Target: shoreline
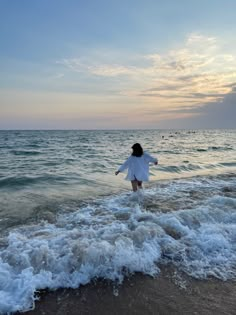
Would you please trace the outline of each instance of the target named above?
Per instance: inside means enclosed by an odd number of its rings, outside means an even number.
[[[54,291],[42,290],[39,295],[41,300],[35,302],[35,309],[24,313],[28,315],[54,315],[52,314],[65,315],[86,314],[97,315],[120,314],[131,315],[135,314],[140,315],[152,314],[165,315],[199,314],[230,315],[236,314],[236,288],[235,281],[224,281],[215,279],[199,280],[190,277],[185,274],[170,267],[162,267],[159,275],[155,278],[141,274],[136,274],[125,279],[121,285],[115,286],[113,282],[102,280],[98,280],[76,289],[61,289]],[[19,312],[14,314],[23,314]]]

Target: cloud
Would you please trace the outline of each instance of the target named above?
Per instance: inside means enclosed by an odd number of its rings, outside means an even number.
[[[236,55],[225,48],[219,38],[193,33],[187,36],[184,42],[180,43],[172,49],[161,54],[157,51],[144,55],[123,56],[122,60],[107,52],[107,57],[98,54],[91,56],[81,56],[77,58],[67,58],[57,61],[57,65],[61,67],[58,73],[67,69],[67,73],[73,73],[73,83],[77,75],[80,86],[85,84],[90,94],[98,95],[98,85],[100,92],[104,90],[104,97],[115,96],[118,103],[125,103],[127,108],[122,108],[125,117],[129,109],[136,110],[135,119],[141,124],[143,119],[149,127],[152,123],[157,127],[178,127],[192,124],[197,127],[197,123],[205,128],[209,126],[226,126],[226,116],[230,119],[225,112],[234,113],[232,107],[234,102],[229,103],[230,96],[235,100],[234,88],[236,84]],[[214,116],[214,122],[206,123],[209,118]],[[220,120],[220,115],[225,118]]]
[[[57,63],[74,72],[86,74],[90,76],[95,76],[103,78],[114,78],[119,77],[125,80],[126,89],[122,89],[121,94],[136,97],[157,98],[158,100],[169,97],[171,105],[175,106],[173,94],[171,92],[175,93],[176,98],[191,99],[195,100],[197,97],[202,104],[207,100],[214,101],[231,91],[231,87],[236,81],[236,57],[228,52],[223,51],[219,39],[194,33],[188,36],[182,45],[163,54],[154,53],[137,57],[133,56],[132,65],[125,63],[110,63],[102,62],[102,58],[97,58],[90,59],[84,57],[60,60]]]
[[[72,70],[76,72],[83,73],[88,73],[92,75],[108,77],[113,77],[123,75],[130,75],[136,73],[137,70],[133,67],[129,67],[117,64],[98,64],[95,62],[87,61],[86,59],[82,60],[83,59],[72,58],[74,59],[65,59],[55,62],[58,64],[63,65]]]
[[[201,35],[191,34],[187,39],[183,47],[169,52],[163,56],[156,54],[147,56],[152,62],[157,75],[155,81],[155,85],[141,92],[139,96],[146,97],[165,97],[169,94],[171,99],[173,99],[172,90],[176,97],[191,98],[199,98],[199,101],[204,102],[207,97],[211,96],[210,101],[218,99],[231,91],[231,87],[236,83],[236,73],[235,69],[236,63],[236,59],[234,55],[223,53],[217,39],[212,37],[206,37]],[[157,90],[160,93],[156,94]]]
[[[236,129],[236,87],[234,87],[231,92],[223,96],[221,100],[214,102],[202,104],[201,106],[195,107],[189,107],[181,106],[178,108],[173,108],[162,110],[158,112],[150,110],[143,112],[143,116],[148,116],[153,118],[150,121],[150,126],[154,125],[157,128],[170,128],[171,125],[173,129],[174,128],[188,128],[192,129],[205,128],[203,129],[215,128]]]
[[[236,128],[236,88],[234,88],[232,92],[225,95],[223,99],[219,101],[210,103],[203,104],[201,107],[193,109],[192,112],[195,114],[199,114],[198,119],[193,119],[193,123],[196,125],[201,126],[205,128],[218,128],[219,125],[222,128]]]

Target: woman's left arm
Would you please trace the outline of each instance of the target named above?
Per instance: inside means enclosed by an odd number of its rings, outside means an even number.
[[[154,163],[156,166],[158,163],[158,159],[153,157],[147,153],[145,153],[145,158],[149,164],[150,161],[150,163]]]

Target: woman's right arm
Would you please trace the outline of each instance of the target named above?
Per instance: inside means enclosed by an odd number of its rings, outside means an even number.
[[[118,171],[115,172],[116,176],[117,175],[121,172],[122,172],[126,169],[128,168],[130,160],[131,157],[130,157],[119,167]]]

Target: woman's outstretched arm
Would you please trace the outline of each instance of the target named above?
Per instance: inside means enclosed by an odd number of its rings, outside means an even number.
[[[115,173],[115,175],[117,175],[121,172],[122,172],[126,169],[127,169],[129,165],[130,157],[119,167],[119,168]]]

